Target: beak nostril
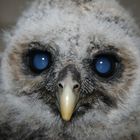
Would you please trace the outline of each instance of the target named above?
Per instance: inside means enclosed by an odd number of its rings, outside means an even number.
[[[58,85],[59,88],[63,88],[63,86],[60,82]]]
[[[80,88],[80,85],[79,84],[75,84],[73,88],[74,90],[75,88],[75,90]]]

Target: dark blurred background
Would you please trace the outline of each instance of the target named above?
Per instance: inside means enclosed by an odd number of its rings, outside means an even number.
[[[26,6],[29,0],[0,0],[0,51],[4,50],[3,49],[4,44],[3,46],[2,35],[2,31],[10,28],[15,24],[17,19],[21,14],[21,13]],[[136,21],[139,25],[140,28],[140,0],[119,0],[122,5],[135,17]]]

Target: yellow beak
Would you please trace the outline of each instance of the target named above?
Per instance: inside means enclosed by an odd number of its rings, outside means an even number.
[[[66,85],[63,89],[61,94],[60,95],[60,102],[59,100],[60,104],[60,112],[63,120],[68,121],[70,120],[74,111],[76,105],[77,99],[77,97],[75,93],[74,93],[72,88],[68,85]]]

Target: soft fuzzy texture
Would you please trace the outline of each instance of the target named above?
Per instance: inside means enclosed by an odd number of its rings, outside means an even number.
[[[0,88],[0,139],[3,140],[60,140],[130,140],[140,140],[140,60],[140,45],[138,32],[139,30],[132,17],[114,0],[36,0],[31,3],[31,5],[22,15],[14,29],[9,33],[5,33],[6,48],[2,58],[0,79],[1,77]],[[53,109],[55,100],[50,94],[56,95],[57,91],[57,81],[59,74],[63,68],[70,64],[69,63],[76,66],[76,70],[80,72],[81,79],[81,104],[88,103],[90,104],[90,109],[84,109],[85,113],[80,116],[74,118],[68,122],[64,122],[61,118],[58,112]],[[106,51],[115,53],[121,60],[121,67],[118,71],[118,75],[108,80],[99,79],[90,67],[89,62],[95,54],[99,52]],[[39,75],[34,75],[29,69],[24,59],[28,50],[33,48],[36,49],[46,49],[51,52],[55,61],[49,70]]]

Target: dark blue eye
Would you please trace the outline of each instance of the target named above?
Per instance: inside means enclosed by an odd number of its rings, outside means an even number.
[[[48,65],[48,60],[49,62],[47,54],[43,54],[39,53],[40,54],[35,54],[34,58],[33,59],[33,64],[36,69],[41,70],[45,69]]]
[[[100,74],[105,74],[109,72],[111,68],[111,62],[108,58],[104,57],[101,57],[97,59],[95,67],[96,67],[97,72],[102,73]]]
[[[40,73],[49,67],[50,61],[50,54],[48,52],[44,51],[31,51],[29,55],[29,63],[31,70],[37,73]]]
[[[94,68],[96,73],[100,76],[104,77],[108,77],[112,76],[115,72],[116,68],[117,64],[116,66],[117,62],[114,56],[102,55],[100,55],[96,57],[94,63]]]

